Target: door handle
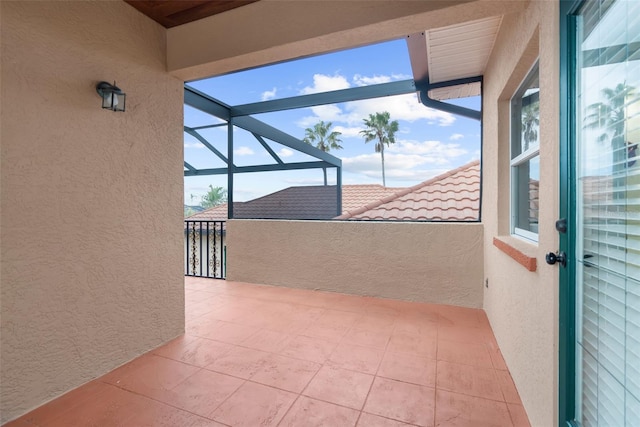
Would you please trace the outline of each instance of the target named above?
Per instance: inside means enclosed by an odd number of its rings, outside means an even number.
[[[558,251],[554,253],[552,252],[547,253],[545,258],[547,263],[547,264],[552,265],[559,263],[564,267],[566,267],[567,257],[566,258],[566,253],[563,251]]]

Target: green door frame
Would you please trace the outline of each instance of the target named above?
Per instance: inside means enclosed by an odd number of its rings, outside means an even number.
[[[575,419],[576,391],[576,359],[575,355],[576,343],[575,317],[576,309],[575,253],[577,224],[576,217],[576,179],[575,132],[575,115],[576,53],[575,48],[576,20],[575,13],[584,0],[560,0],[560,153],[559,170],[560,182],[559,195],[560,217],[567,220],[567,233],[560,233],[560,250],[567,254],[567,267],[559,269],[559,376],[558,381],[559,391],[559,426],[579,426]]]

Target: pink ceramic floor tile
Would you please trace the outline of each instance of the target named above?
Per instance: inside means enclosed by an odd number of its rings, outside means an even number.
[[[210,326],[209,330],[201,333],[201,337],[232,344],[239,344],[258,331],[258,328],[229,322],[219,321]]]
[[[446,325],[456,325],[473,327],[477,328],[485,325],[481,320],[480,310],[476,309],[461,307],[446,305],[441,305],[438,307],[439,323]]]
[[[305,395],[313,398],[359,410],[361,410],[368,394],[374,378],[372,375],[325,366],[320,369],[303,393]]]
[[[20,418],[21,421],[25,421],[31,425],[46,425],[66,412],[78,406],[81,406],[100,399],[103,394],[113,390],[113,386],[98,380],[95,380],[71,391],[56,399],[34,410]]]
[[[280,424],[280,427],[298,427],[302,426],[307,427],[329,427],[333,426],[338,427],[346,427],[355,426],[357,420],[359,415],[358,411],[329,403],[312,399],[304,396],[300,396]]]
[[[210,371],[204,369],[199,371],[176,386],[171,391],[163,401],[171,405],[204,417],[211,418],[213,413],[218,407],[223,402],[243,384],[244,380]]]
[[[234,346],[223,355],[214,360],[215,361],[205,367],[208,369],[220,373],[246,379],[248,379],[256,373],[264,365],[267,358],[271,354],[261,351],[238,346]]]
[[[443,339],[438,339],[437,360],[441,360],[449,362],[488,368],[493,368],[493,364],[488,350],[486,345],[481,343],[450,341]]]
[[[377,332],[381,334],[389,334],[394,331],[395,324],[395,320],[397,316],[393,315],[377,314],[379,315],[364,314],[352,325],[352,329],[357,330],[364,330]]]
[[[215,341],[209,339],[196,337],[191,337],[187,345],[172,345],[160,348],[154,352],[157,355],[180,361],[200,367],[205,367],[223,355],[233,347],[231,344]]]
[[[503,395],[498,380],[495,370],[491,369],[458,364],[438,360],[437,365],[437,380],[436,384],[437,388],[443,389],[459,393],[500,401],[504,401]]]
[[[493,341],[488,341],[487,346],[491,359],[492,359],[493,367],[498,370],[508,370],[508,368],[500,350],[498,347],[497,343]]]
[[[436,361],[434,360],[410,354],[402,353],[395,353],[387,352],[384,356],[378,371],[377,375],[383,377],[400,381],[432,387],[435,387],[436,377]]]
[[[374,382],[364,407],[363,411],[369,413],[391,419],[421,426],[433,426],[434,419],[435,397],[435,389],[377,377]]]
[[[139,404],[135,409],[135,413],[124,423],[118,425],[124,426],[149,427],[172,427],[176,426],[187,427],[223,427],[223,425],[208,419],[181,409],[148,399],[145,399],[143,403]]]
[[[475,328],[466,326],[454,325],[446,325],[438,324],[438,339],[467,343],[469,342],[485,344],[489,343],[495,340],[490,329],[484,328]]]
[[[441,306],[197,278],[187,278],[185,282],[186,334],[155,350],[53,401],[9,424],[19,427],[38,425],[69,427],[91,425],[110,426],[265,426],[278,425],[342,427],[352,425],[375,427],[425,426],[488,425],[531,427],[484,311],[458,307]]]
[[[508,427],[512,425],[507,405],[503,402],[498,402],[477,397],[448,392],[443,390],[437,390],[436,395],[436,426],[467,427],[465,426],[484,427]]]
[[[387,348],[388,352],[413,354],[414,355],[434,359],[436,358],[437,344],[437,333],[432,335],[424,336],[418,336],[405,333],[398,333],[394,332],[391,336]]]
[[[395,420],[390,419],[375,415],[362,412],[356,427],[411,427],[411,425]]]
[[[497,370],[496,372],[501,389],[503,393],[504,399],[507,403],[521,404],[521,401],[519,395],[512,378],[508,371]]]
[[[329,358],[326,363],[333,367],[356,371],[369,374],[374,374],[376,373],[385,350],[370,347],[366,347],[342,343],[337,346]]]
[[[337,343],[331,341],[299,335],[287,342],[283,349],[279,351],[279,354],[304,360],[312,361],[318,363],[324,363],[331,354],[337,345]]]
[[[158,356],[152,355],[144,359],[145,363],[132,371],[116,383],[117,386],[130,391],[157,399],[161,399],[168,391],[187,378],[197,372],[199,368],[191,365]]]
[[[313,362],[272,354],[265,359],[265,362],[259,369],[250,379],[252,381],[289,391],[299,393],[304,389],[321,367],[321,365]]]
[[[530,423],[525,410],[523,406],[516,404],[508,403],[507,405],[509,410],[514,427],[531,427]]]
[[[409,315],[403,314],[396,319],[394,333],[397,334],[402,334],[423,337],[436,337],[438,329],[437,316],[434,312],[433,314],[433,318],[427,317],[424,315]]]
[[[52,427],[73,427],[98,426],[105,426],[105,427],[126,425],[131,417],[135,415],[141,406],[147,399],[141,396],[108,384],[104,392],[94,398],[86,400],[81,405],[76,405],[56,418],[41,424]]]
[[[328,309],[317,318],[315,323],[320,325],[327,326],[351,327],[354,323],[360,316],[360,314],[352,312],[342,311]]]
[[[277,352],[281,350],[292,337],[288,334],[281,332],[274,331],[266,329],[260,329],[240,343],[239,345],[267,352]]]
[[[284,416],[295,400],[297,396],[296,394],[263,385],[250,382],[246,382],[213,413],[213,419],[227,425],[237,427],[265,427],[276,426]]]
[[[323,339],[337,343],[341,341],[349,329],[349,326],[342,326],[338,325],[334,326],[325,325],[313,323],[305,329],[300,335]]]
[[[389,340],[390,333],[380,332],[361,329],[351,329],[343,338],[342,342],[347,343],[364,346],[385,349]]]

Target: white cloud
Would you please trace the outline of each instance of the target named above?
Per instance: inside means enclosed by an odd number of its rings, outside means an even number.
[[[365,128],[359,127],[350,127],[338,126],[334,126],[332,129],[341,133],[340,138],[357,137],[361,137],[360,132]]]
[[[284,179],[284,182],[295,186],[316,185],[324,185],[324,178],[320,177],[316,179],[311,178],[307,179]],[[335,185],[335,178],[328,177],[328,185]],[[322,173],[319,174],[322,175]]]
[[[388,111],[392,120],[402,120],[410,122],[424,119],[436,123],[441,126],[451,126],[455,121],[455,116],[449,113],[426,107],[419,102],[414,94],[401,95],[381,98],[350,102],[346,104],[345,108],[346,112],[344,118],[346,122],[352,125],[356,123],[361,124],[363,119],[377,112]]]
[[[316,123],[321,120],[347,124],[351,127],[362,124],[363,119],[376,112],[388,111],[392,119],[413,122],[419,120],[426,120],[431,124],[436,124],[440,126],[450,126],[456,121],[455,116],[449,113],[426,107],[418,101],[416,94],[410,94],[348,102],[342,108],[337,105],[326,105],[311,107],[314,116],[308,116],[298,121],[297,125],[304,128]],[[334,75],[315,74],[313,78],[314,82],[313,86],[307,86],[300,91],[301,95],[350,88],[350,84],[344,76],[338,74]],[[396,75],[387,76],[383,75],[365,76],[357,74],[352,79],[357,86],[387,82],[408,76]]]
[[[464,136],[464,135],[459,133],[455,133],[451,135],[449,139],[452,140],[459,140],[465,137]]]
[[[352,80],[356,86],[363,86],[379,84],[386,83],[393,81],[400,80],[406,80],[411,78],[411,76],[400,74],[383,75],[365,76],[359,74],[355,74]]]
[[[234,155],[240,156],[244,156],[251,155],[255,154],[253,150],[249,147],[245,146],[241,146],[239,147],[233,151],[234,153]]]
[[[328,105],[311,107],[314,116],[307,116],[296,123],[301,127],[307,127],[321,120],[330,121],[335,124],[344,123],[352,127],[362,125],[364,119],[377,112],[388,111],[392,120],[401,120],[411,122],[419,120],[426,120],[431,124],[436,124],[440,126],[450,126],[456,121],[455,116],[449,113],[426,107],[418,102],[414,94],[403,95],[358,101],[344,103],[344,109],[334,105]],[[402,125],[399,130],[402,131]]]
[[[439,141],[425,141],[421,142],[405,140],[401,140],[385,149],[385,175],[389,180],[404,181],[423,181],[449,170],[452,160],[469,153],[457,144],[449,143],[443,143]],[[342,159],[345,172],[350,172],[373,178],[381,178],[381,157],[379,153],[368,153]]]
[[[184,144],[184,148],[192,148],[201,149],[206,147],[202,144],[197,142],[185,142]]]
[[[406,154],[397,154],[385,153],[385,175],[388,180],[405,181],[424,181],[449,169],[440,165],[440,160],[426,156]],[[380,179],[382,174],[380,153],[373,153],[369,154],[364,154],[349,158],[342,158],[344,171],[366,176],[367,177]],[[429,168],[429,166],[437,166],[434,168]]]
[[[394,152],[406,154],[413,154],[424,155],[445,160],[446,161],[438,161],[438,163],[443,163],[448,162],[448,159],[461,156],[468,153],[468,150],[461,148],[459,144],[451,143],[443,143],[439,141],[425,141],[421,142],[409,140],[399,140],[395,143],[388,147],[387,152]]]
[[[275,86],[272,90],[263,92],[261,96],[262,101],[264,101],[275,98],[277,90],[277,89]]]
[[[364,86],[377,84],[386,83],[390,82],[393,79],[389,76],[381,75],[380,76],[376,75],[370,77],[359,75],[361,74],[355,74],[353,77],[353,82],[358,86]]]
[[[349,88],[350,84],[345,77],[337,74],[333,76],[326,75],[322,74],[314,74],[313,78],[314,82],[313,86],[308,86],[303,88],[300,92],[300,94],[307,94],[318,93],[337,90]]]
[[[281,157],[289,157],[293,155],[294,153],[294,151],[287,148],[283,148],[279,150],[277,154]]]
[[[338,106],[334,105],[323,105],[319,106],[311,107],[311,109],[314,114],[313,116],[307,116],[295,123],[299,126],[304,128],[312,126],[321,120],[327,122],[333,122],[342,121],[342,110]]]

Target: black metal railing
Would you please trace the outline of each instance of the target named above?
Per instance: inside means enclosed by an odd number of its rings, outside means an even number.
[[[225,243],[226,225],[226,221],[185,220],[185,276],[190,276],[223,279],[226,277],[226,247]]]

